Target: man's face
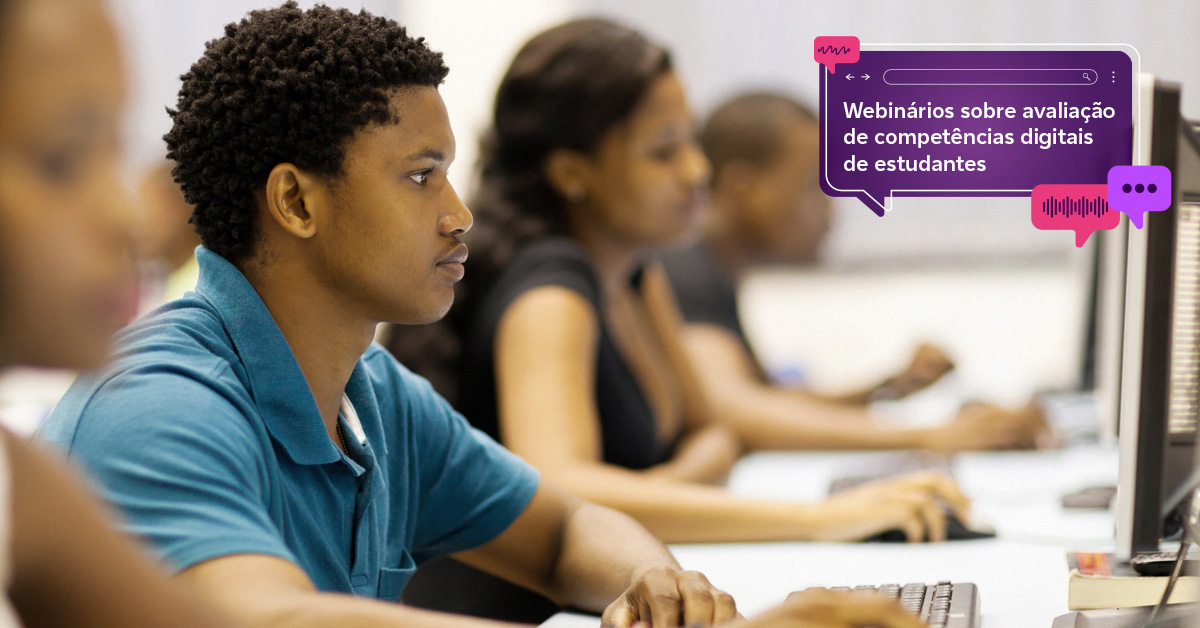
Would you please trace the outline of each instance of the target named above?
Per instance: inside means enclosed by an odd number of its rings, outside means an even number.
[[[816,260],[822,243],[830,228],[832,210],[829,199],[820,189],[818,181],[818,129],[815,123],[793,119],[782,130],[782,147],[775,161],[755,173],[738,202],[738,215],[745,237],[756,244],[755,248],[767,262],[811,262]]]
[[[435,87],[410,87],[392,90],[389,103],[399,116],[399,123],[368,126],[356,133],[346,145],[343,172],[325,190],[330,210],[317,214],[317,272],[344,300],[371,320],[413,324],[435,321],[445,315],[453,300],[453,287],[462,277],[466,249],[457,238],[471,227],[472,217],[447,179],[447,171],[455,155],[455,141],[443,101]]]

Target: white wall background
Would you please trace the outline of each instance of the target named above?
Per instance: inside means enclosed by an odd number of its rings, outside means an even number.
[[[109,0],[109,5],[125,43],[125,51],[131,83],[131,90],[127,121],[127,150],[131,170],[137,170],[165,158],[165,146],[161,138],[171,128],[166,108],[175,104],[180,84],[179,79],[202,54],[205,42],[223,35],[224,25],[241,20],[249,11],[281,4],[280,0]],[[373,13],[398,18],[398,2],[394,0],[347,0],[325,4],[366,9]],[[306,1],[301,6],[311,6],[314,2]]]

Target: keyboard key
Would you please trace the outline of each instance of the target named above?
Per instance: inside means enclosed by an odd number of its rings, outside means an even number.
[[[979,628],[980,623],[977,587],[970,583],[955,584],[948,581],[940,581],[929,586],[924,583],[886,584],[879,586],[867,585],[831,587],[829,590],[853,592],[863,594],[873,593],[898,600],[902,608],[926,621],[931,628]]]

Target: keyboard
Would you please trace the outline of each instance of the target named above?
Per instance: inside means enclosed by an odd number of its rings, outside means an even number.
[[[912,583],[903,585],[895,584],[887,584],[880,586],[828,587],[833,591],[849,591],[857,593],[872,593],[897,599],[902,608],[918,616],[932,628],[979,628],[980,624],[979,596],[976,585],[972,583],[952,583],[945,580],[934,584]]]

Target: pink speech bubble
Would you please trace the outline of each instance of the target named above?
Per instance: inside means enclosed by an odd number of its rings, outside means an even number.
[[[817,62],[825,65],[831,73],[835,73],[835,66],[839,63],[853,63],[858,61],[860,56],[860,43],[858,38],[854,36],[821,36],[814,39],[814,57]]]
[[[1107,200],[1108,193],[1107,184],[1042,184],[1033,189],[1031,199],[1031,215],[1033,226],[1043,230],[1073,230],[1076,234],[1076,246],[1081,248],[1094,231],[1112,229],[1119,225],[1121,214],[1109,207]]]

